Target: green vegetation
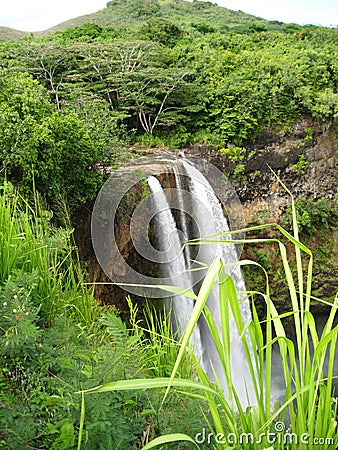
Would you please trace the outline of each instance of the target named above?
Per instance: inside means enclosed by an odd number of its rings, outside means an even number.
[[[335,250],[337,246],[338,215],[337,201],[334,197],[330,202],[324,199],[315,200],[298,197],[294,202],[298,228],[307,246],[311,249],[314,258],[313,277],[313,298],[311,302],[311,311],[314,315],[325,311],[325,304],[317,299],[318,298],[331,304],[335,301],[336,290],[335,286],[337,275],[337,261]],[[261,244],[257,249],[248,247],[246,256],[253,259],[264,267],[268,275],[270,282],[271,295],[275,300],[275,305],[279,312],[287,312],[291,307],[290,296],[283,282],[283,266],[275,246],[265,244]],[[243,266],[243,272],[247,288],[261,292],[265,285],[265,276],[258,266]],[[293,221],[293,211],[291,205],[285,209],[281,223],[286,230],[291,232]],[[289,255],[290,265],[294,274],[297,273],[295,254],[291,245],[284,239]],[[264,317],[264,309],[258,301],[257,307],[259,317]],[[261,222],[266,222],[266,217],[262,216]],[[271,235],[276,236],[271,229]]]
[[[35,37],[45,36],[53,32],[65,31],[71,28],[93,27],[102,28],[109,28],[110,32],[125,30],[130,31],[142,28],[145,21],[174,22],[178,27],[192,31],[195,29],[204,34],[208,32],[233,30],[240,33],[250,30],[249,32],[286,29],[295,32],[302,28],[296,25],[288,26],[278,22],[270,22],[264,19],[246,14],[241,11],[232,11],[218,6],[214,3],[210,2],[197,1],[191,2],[183,0],[161,0],[157,1],[145,0],[115,0],[107,2],[107,7],[93,14],[75,18],[55,26],[49,30],[33,33]],[[18,39],[31,33],[14,30],[0,26],[0,39]]]
[[[300,155],[296,164],[295,163],[295,168],[298,175],[303,175],[308,167],[309,166],[309,162],[304,155]]]
[[[73,235],[73,224],[88,214],[108,170],[117,167],[145,147],[182,147],[190,143],[217,146],[217,156],[229,160],[234,180],[245,181],[253,143],[264,130],[282,134],[303,117],[309,123],[298,149],[312,143],[321,124],[328,130],[338,117],[338,30],[271,22],[202,1],[166,0],[112,0],[103,11],[59,25],[51,32],[32,35],[0,28],[0,438],[0,448],[99,449],[150,448],[160,443],[165,448],[193,448],[193,437],[205,426],[213,434],[273,432],[275,422],[289,419],[292,432],[335,439],[331,449],[337,444],[337,403],[332,397],[332,372],[337,330],[333,323],[338,301],[333,304],[323,335],[318,336],[310,309],[313,254],[298,239],[298,229],[309,239],[315,239],[316,230],[336,230],[338,225],[337,201],[297,199],[286,212],[285,229],[294,228],[294,235],[277,226],[282,237],[264,241],[264,245],[276,245],[267,251],[260,239],[255,261],[244,267],[251,275],[251,287],[247,294],[252,301],[253,320],[244,325],[239,313],[237,294],[219,259],[212,264],[197,296],[194,315],[181,340],[173,333],[169,317],[149,307],[142,323],[136,320],[137,307],[130,302],[130,330],[114,308],[99,303],[79,261]],[[212,384],[186,345],[200,313],[205,315],[218,349],[230,395],[228,404],[218,382]],[[243,340],[258,406],[245,411],[238,401],[229,369],[229,317],[230,309]],[[280,405],[271,405],[271,346],[280,347],[286,396]],[[211,314],[205,307],[206,296],[217,279],[220,284],[222,336],[217,335]],[[118,213],[128,220],[131,206],[149,194],[147,186],[141,183],[135,191],[130,190]],[[334,242],[326,236],[316,243],[315,254],[327,275],[326,259],[335,255]],[[280,309],[274,287],[282,285],[292,305],[291,313]],[[302,154],[291,168],[300,176],[306,172],[309,162]],[[284,328],[286,321],[295,323],[296,341],[290,341]],[[262,443],[240,448],[269,448],[266,438]],[[282,447],[277,445],[276,449],[306,449],[306,445]],[[285,252],[294,246],[294,259],[288,260]],[[327,375],[323,367],[326,352],[329,362]],[[249,228],[254,232],[267,229],[265,225]],[[279,258],[281,269],[275,270],[275,259]],[[309,341],[317,349],[311,354]]]
[[[310,311],[313,257],[311,251],[299,241],[295,206],[292,201],[293,223],[293,236],[277,224],[277,231],[295,248],[297,274],[294,278],[287,256],[286,247],[280,239],[266,239],[265,243],[277,243],[284,269],[284,278],[292,303],[292,310],[285,314],[279,314],[270,295],[269,279],[263,265],[248,261],[242,263],[258,265],[265,275],[265,290],[260,293],[266,305],[265,330],[261,329],[263,324],[259,321],[254,301],[252,305],[252,320],[244,324],[239,305],[239,298],[232,279],[226,273],[221,258],[217,258],[210,267],[197,295],[190,291],[187,295],[194,297],[196,301],[193,313],[180,343],[180,348],[171,376],[166,378],[139,379],[112,382],[83,391],[82,421],[85,422],[85,402],[96,394],[137,389],[167,388],[162,403],[172,387],[180,387],[183,395],[191,395],[187,389],[194,389],[208,404],[212,417],[208,422],[212,439],[209,443],[213,448],[254,449],[308,449],[309,444],[319,437],[326,438],[317,448],[325,449],[334,448],[338,445],[337,402],[332,395],[334,374],[333,370],[338,328],[334,323],[338,304],[338,296],[331,310],[322,334],[318,334],[313,316]],[[218,353],[227,387],[229,399],[225,395],[219,379],[215,373],[215,382],[211,382],[195,358],[199,381],[177,377],[178,369],[186,352],[189,339],[201,313],[205,317]],[[231,351],[230,328],[232,315],[242,341],[256,398],[256,405],[244,410],[234,386],[235,374],[231,372],[230,355]],[[284,382],[284,398],[280,404],[272,405],[272,355],[273,345],[278,345],[281,357]],[[211,313],[205,305],[214,282],[219,284],[220,317],[222,332],[220,336]],[[187,441],[199,448],[198,443],[189,434],[175,433],[164,435],[150,442],[144,449],[148,449],[174,441]],[[295,326],[295,340],[288,338],[282,320],[286,317],[293,318]],[[248,228],[248,232],[262,230],[272,225]],[[328,356],[328,367],[324,370],[324,360]],[[248,298],[257,293],[247,292]],[[252,239],[249,243],[263,243]],[[82,437],[80,432],[79,443],[80,449]]]
[[[237,164],[234,169],[233,176],[234,179],[240,181],[245,181],[245,166],[242,164]]]
[[[246,149],[240,147],[233,146],[226,148],[222,148],[219,150],[220,154],[227,156],[228,159],[232,162],[238,162],[243,160],[245,155]]]
[[[171,318],[173,313],[171,309],[167,314],[160,310],[159,312],[154,306],[150,306],[148,302],[145,307],[145,323],[143,328],[136,320],[138,310],[137,306],[133,305],[128,299],[133,334],[139,338],[141,346],[143,350],[139,355],[141,364],[148,368],[149,372],[152,376],[159,377],[169,376],[174,368],[179,349],[177,343],[179,340],[179,335],[178,331],[174,332]],[[178,369],[179,376],[183,378],[192,378],[193,374],[193,363],[191,358],[187,356]]]
[[[299,118],[305,116],[319,122],[331,122],[336,119],[338,98],[336,88],[338,80],[337,59],[338,37],[337,29],[293,26],[270,22],[220,7],[210,2],[194,1],[138,1],[110,1],[106,8],[92,16],[93,23],[84,23],[40,38],[31,36],[15,41],[5,41],[0,44],[2,75],[11,84],[10,77],[16,77],[16,85],[22,84],[23,98],[30,82],[18,73],[30,73],[34,80],[34,89],[45,97],[45,104],[34,105],[30,103],[25,106],[40,109],[39,118],[45,118],[40,130],[36,130],[33,116],[27,127],[34,140],[33,148],[52,146],[60,130],[66,135],[63,141],[67,146],[69,132],[77,131],[76,142],[82,141],[94,159],[86,164],[92,168],[97,162],[117,163],[124,159],[126,146],[149,139],[156,144],[183,146],[189,143],[200,142],[203,135],[207,143],[216,143],[223,148],[242,148],[244,141],[253,141],[263,130],[288,128]],[[19,115],[18,105],[10,105],[10,109],[3,119],[4,123],[15,121],[12,111]],[[308,127],[305,142],[312,139],[312,130]],[[14,126],[10,145],[15,145],[16,130]],[[300,160],[300,173],[305,170]]]
[[[1,71],[0,92],[0,165],[2,174],[4,174],[27,195],[35,188],[46,196],[47,201],[51,204],[61,196],[67,200],[72,208],[94,199],[102,181],[102,176],[93,168],[101,160],[102,155],[96,142],[90,138],[85,129],[84,123],[73,113],[62,114],[55,111],[54,105],[50,102],[47,90],[43,87],[27,73]]]
[[[313,236],[319,227],[322,229],[338,229],[338,209],[336,204],[330,205],[329,202],[324,199],[320,199],[316,201],[311,198],[307,200],[303,197],[299,197],[295,202],[295,207],[299,229],[308,236]],[[285,215],[284,224],[288,225],[292,224],[292,210],[290,206],[286,211]]]
[[[30,207],[10,184],[6,183],[1,187],[0,202],[0,369],[0,448],[17,450],[25,448],[75,449],[80,422],[79,399],[78,391],[116,379],[128,379],[138,373],[148,376],[156,371],[157,357],[164,339],[152,327],[150,344],[145,332],[134,321],[134,332],[128,329],[118,316],[115,308],[99,305],[93,296],[93,290],[85,285],[86,277],[73,255],[72,230],[51,227],[51,214],[42,209],[39,200],[35,198],[35,208]],[[167,430],[171,431],[177,417],[182,416],[182,429],[198,429],[204,422],[196,401],[188,400],[183,402],[174,391],[168,400],[165,413],[158,408],[161,392],[150,395],[140,391],[121,393],[115,396],[107,395],[87,403],[86,418],[86,442],[83,448],[90,449],[105,448],[109,449],[140,448],[142,439],[149,439]],[[170,367],[174,358],[166,355],[166,350],[170,347],[177,353],[177,348],[172,338],[162,351],[163,368]],[[186,367],[184,374],[188,376],[188,361],[184,361],[182,367]],[[190,411],[194,411],[194,418],[189,417]],[[168,319],[163,318],[163,323],[169,324]],[[154,316],[150,316],[153,325]]]

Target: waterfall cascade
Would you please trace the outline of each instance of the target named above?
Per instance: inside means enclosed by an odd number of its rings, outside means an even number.
[[[238,258],[235,246],[231,244],[213,244],[199,246],[196,262],[192,260],[191,250],[186,246],[183,253],[180,251],[182,243],[195,238],[203,238],[220,234],[229,231],[227,221],[224,215],[222,206],[209,182],[199,170],[184,160],[181,166],[173,166],[176,183],[176,212],[175,219],[165,193],[156,177],[148,176],[149,187],[154,197],[155,207],[157,212],[154,223],[155,229],[155,236],[158,242],[159,250],[170,253],[166,263],[161,265],[162,275],[171,278],[173,283],[184,288],[199,285],[196,279],[196,272],[189,270],[202,266],[199,264],[210,265],[215,257],[222,257],[225,264],[229,264],[226,269],[232,278],[239,293],[240,307],[244,323],[250,319],[251,313],[248,301],[244,297],[245,286],[239,265],[235,264]],[[230,334],[231,346],[231,363],[232,377],[236,391],[243,407],[254,404],[255,400],[243,347],[240,341],[234,319],[232,319]],[[203,367],[209,377],[213,377],[213,367],[224,389],[226,385],[224,376],[214,343],[204,318],[200,317],[192,339],[196,355],[200,358]],[[177,325],[182,331],[189,320],[193,307],[193,301],[183,296],[175,296],[172,301],[172,305]],[[208,298],[207,305],[212,314],[220,336],[221,336],[220,312],[218,288],[216,284]],[[185,176],[185,189],[182,189],[182,180]]]
[[[177,284],[189,289],[192,285],[191,275],[186,269],[185,255],[181,251],[181,242],[176,223],[173,216],[169,203],[159,181],[153,176],[148,176],[148,184],[152,193],[156,194],[154,198],[156,203],[155,207],[157,212],[154,225],[156,238],[159,251],[163,252],[163,258],[167,262],[161,265],[161,275],[169,279],[173,285]],[[172,298],[172,305],[174,316],[173,325],[174,329],[184,330],[190,318],[194,305],[192,299],[177,295]],[[196,328],[192,336],[191,343],[197,356],[200,357],[202,350],[201,345],[202,343],[198,328]],[[168,310],[170,306],[170,302],[166,298],[165,302]]]

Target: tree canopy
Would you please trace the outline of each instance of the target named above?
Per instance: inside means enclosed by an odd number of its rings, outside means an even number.
[[[96,182],[95,167],[100,163],[116,164],[120,161],[126,147],[134,142],[160,139],[170,145],[179,146],[201,141],[226,146],[252,141],[264,130],[287,128],[303,115],[316,121],[330,123],[336,119],[338,112],[338,29],[269,22],[219,7],[209,2],[157,1],[137,2],[114,0],[97,17],[105,17],[106,21],[128,12],[132,15],[118,26],[88,23],[40,38],[29,36],[16,41],[0,42],[1,71],[0,149],[2,170],[19,183],[26,184],[33,172],[37,185],[48,191],[49,198],[62,193],[77,201],[86,201]],[[84,182],[84,192],[72,185],[70,170],[78,170],[77,179]],[[220,23],[219,16],[227,17],[227,22]]]

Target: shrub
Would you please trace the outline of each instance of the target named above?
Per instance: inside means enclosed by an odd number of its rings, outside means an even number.
[[[299,230],[310,236],[314,234],[319,227],[322,227],[326,229],[331,228],[338,228],[338,212],[337,208],[330,205],[327,200],[323,199],[318,200],[310,199],[308,200],[303,197],[299,197],[295,202],[295,207]],[[288,207],[286,210],[285,217],[283,221],[284,226],[290,226],[292,223],[292,208]]]
[[[232,146],[225,148],[221,148],[219,151],[221,154],[227,156],[230,161],[233,162],[238,162],[243,160],[246,150],[245,148],[233,146]]]
[[[309,162],[304,155],[300,155],[296,164],[295,163],[295,168],[297,172],[298,175],[303,175],[308,167],[309,166]]]
[[[54,107],[48,99],[48,92],[26,73],[7,72],[2,69],[0,85],[0,148],[1,170],[28,198],[35,188],[44,195],[50,204],[54,203],[60,195],[64,196],[71,207],[76,207],[94,199],[103,179],[95,166],[100,161],[100,152],[98,146],[87,134],[84,123],[73,113],[64,114],[54,111]]]
[[[245,181],[245,165],[243,164],[237,164],[234,169],[233,174],[233,178],[236,180],[241,181]]]
[[[85,279],[75,259],[76,255],[70,241],[70,231],[52,228],[49,222],[50,215],[41,209],[37,197],[34,210],[9,183],[5,183],[0,192],[0,407],[0,447],[16,450],[27,448],[47,448],[53,450],[70,450],[74,448],[76,435],[80,420],[77,391],[115,378],[128,377],[138,369],[136,353],[138,338],[130,335],[121,319],[114,314],[112,308],[99,306],[93,296],[93,291],[84,284]],[[88,429],[90,433],[86,443],[86,449],[109,448],[131,448],[138,443],[149,413],[148,395],[125,392],[113,397],[108,395],[100,398],[100,403],[93,398],[87,405]]]

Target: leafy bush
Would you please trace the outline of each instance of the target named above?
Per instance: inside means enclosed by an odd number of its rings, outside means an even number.
[[[2,332],[0,339],[2,356],[21,357],[32,357],[39,337],[39,331],[37,325],[39,318],[38,312],[39,308],[33,303],[34,291],[38,284],[39,278],[37,270],[33,270],[32,273],[26,273],[22,271],[13,271],[11,275],[2,287],[0,294],[0,329]]]
[[[220,154],[227,156],[228,159],[232,162],[238,162],[243,160],[246,150],[245,148],[233,146],[231,146],[226,148],[222,148],[219,150]]]
[[[63,114],[55,112],[53,106],[48,100],[48,93],[39,83],[31,78],[28,74],[2,71],[0,85],[0,148],[1,168],[8,178],[28,196],[35,188],[46,196],[49,203],[53,204],[60,195],[64,196],[73,208],[85,203],[94,199],[103,178],[95,167],[100,159],[99,148],[86,132],[84,124],[73,113]]]
[[[311,236],[317,231],[318,227],[322,227],[325,229],[334,228],[338,228],[338,211],[336,207],[332,207],[324,198],[316,201],[313,199],[308,200],[303,197],[299,197],[295,202],[295,206],[299,230]],[[291,207],[287,207],[283,224],[290,226],[292,223],[292,211]]]
[[[93,23],[86,23],[82,25],[72,28],[67,29],[62,32],[62,37],[63,39],[75,42],[89,42],[94,40],[101,36],[102,32],[103,32],[103,28]]]
[[[234,169],[233,174],[233,178],[236,180],[241,181],[245,181],[245,165],[243,164],[237,164]]]
[[[50,324],[66,308],[73,315],[74,319],[90,327],[93,322],[92,293],[78,283],[84,279],[84,275],[78,264],[72,260],[73,247],[71,240],[71,230],[54,229],[50,226],[48,214],[42,208],[35,196],[35,208],[30,207],[28,203],[21,197],[11,184],[5,182],[0,191],[0,245],[2,250],[0,254],[0,284],[3,288],[2,293],[3,302],[12,302],[15,294],[15,302],[27,303],[39,311],[39,323]],[[12,304],[13,309],[21,310],[20,306]]]
[[[140,33],[150,40],[159,42],[169,47],[173,47],[183,36],[182,30],[170,21],[159,17],[160,18],[154,18],[146,22],[141,28]]]
[[[300,155],[296,164],[295,163],[295,168],[297,172],[298,175],[303,175],[308,167],[309,166],[309,162],[304,155]]]
[[[100,384],[114,378],[128,377],[139,369],[137,356],[139,338],[131,335],[120,318],[115,315],[113,308],[99,306],[93,296],[93,290],[86,287],[84,277],[76,261],[72,257],[76,253],[70,243],[70,231],[52,228],[48,220],[50,216],[42,210],[36,197],[35,210],[29,206],[10,184],[5,183],[0,192],[0,407],[0,447],[16,450],[24,448],[42,448],[72,450],[75,446],[76,436],[80,421],[78,391],[94,384]],[[94,397],[87,403],[88,435],[85,449],[107,448],[131,448],[140,442],[143,429],[150,413],[148,395],[127,392],[113,396],[101,397],[99,403]]]
[[[15,43],[1,42],[0,47],[2,67],[30,72],[46,88],[44,96],[55,100],[58,111],[65,111],[65,105],[74,92],[80,92],[91,108],[91,96],[105,102],[109,112],[114,119],[117,114],[135,139],[145,131],[150,134],[160,126],[164,133],[180,134],[180,127],[185,128],[184,146],[188,137],[208,135],[208,142],[234,143],[240,147],[247,140],[253,141],[263,130],[289,126],[302,116],[311,117],[317,122],[332,121],[336,118],[338,101],[336,56],[337,30],[311,26],[288,25],[256,19],[241,12],[230,11],[209,2],[162,1],[154,0],[115,0],[107,3],[107,8],[95,15],[95,23],[86,24],[40,39],[32,38],[20,40]],[[31,130],[37,115],[28,108],[30,117],[20,129],[25,136],[29,153],[36,143],[31,137]],[[93,141],[103,127],[101,123],[92,127]],[[41,139],[36,129],[32,136]],[[35,95],[31,95],[30,100],[33,105]],[[38,104],[35,111],[42,113]],[[12,145],[17,142],[11,135]],[[84,121],[90,123],[89,115]]]
[[[26,354],[12,350],[17,347],[19,339],[24,341],[25,337],[20,328],[16,342],[12,341],[11,351],[0,353],[1,371],[0,379],[1,393],[0,428],[7,448],[16,450],[32,447],[69,450],[75,448],[76,435],[80,419],[78,407],[79,403],[79,396],[76,392],[95,383],[99,384],[109,379],[127,375],[131,367],[131,358],[135,366],[135,349],[128,348],[122,339],[117,343],[107,338],[107,344],[93,348],[91,338],[83,333],[79,336],[79,329],[73,321],[66,317],[61,317],[55,321],[52,327],[40,331],[38,340],[25,342]],[[112,396],[108,395],[101,397],[99,402],[93,397],[87,404],[88,434],[85,449],[110,448],[132,448],[140,439],[146,417],[142,412],[149,408],[148,395],[127,392]],[[125,351],[121,361],[121,342]],[[129,365],[123,364],[129,355]]]

